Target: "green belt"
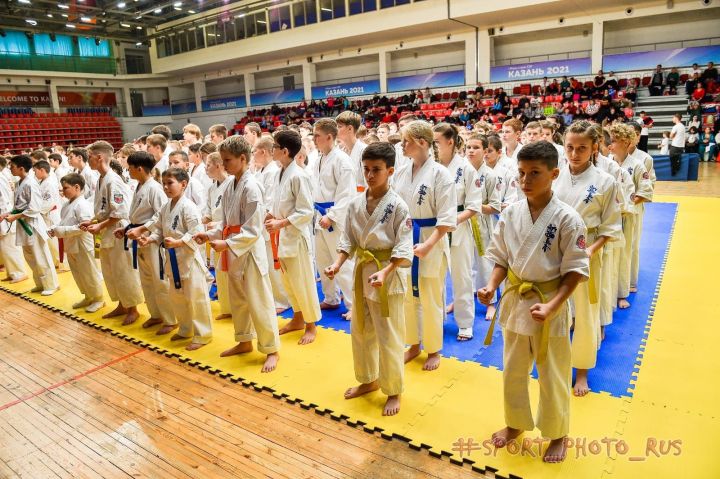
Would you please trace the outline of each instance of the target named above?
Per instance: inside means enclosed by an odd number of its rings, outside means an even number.
[[[381,269],[381,261],[390,261],[392,253],[392,249],[378,250],[368,250],[357,246],[355,253],[356,255],[354,286],[354,300],[357,307],[356,309],[357,319],[364,319],[363,295],[363,289],[362,266],[367,263],[374,262],[379,270]],[[389,317],[389,303],[386,283],[384,282],[379,291],[380,296],[381,314],[384,318]]]
[[[32,236],[33,234],[32,230],[25,220],[21,218],[20,217],[17,221],[26,233],[28,236]],[[11,211],[11,214],[20,214],[24,212],[24,210],[15,209]]]

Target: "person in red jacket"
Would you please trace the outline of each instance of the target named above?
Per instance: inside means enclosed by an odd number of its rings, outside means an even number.
[[[704,99],[706,92],[701,83],[698,83],[695,90],[693,91],[692,96],[691,94],[693,100],[700,102],[702,102]]]

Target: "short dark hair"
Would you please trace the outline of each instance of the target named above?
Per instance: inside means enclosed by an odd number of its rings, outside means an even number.
[[[48,155],[48,160],[59,161],[57,162],[62,162],[62,157],[60,154],[56,153],[51,153],[53,154]]]
[[[81,174],[75,173],[69,173],[61,178],[61,184],[67,184],[73,186],[80,186],[81,189],[84,189],[85,185],[85,180]]]
[[[362,154],[362,161],[371,160],[382,160],[388,168],[391,167],[395,167],[396,151],[393,145],[388,142],[376,142],[366,147]]]
[[[26,173],[30,171],[32,167],[32,159],[27,155],[17,155],[13,157],[9,161],[17,167],[24,169]]]
[[[127,162],[129,166],[142,168],[146,173],[150,173],[154,167],[156,162],[154,156],[149,153],[145,151],[136,151],[127,157]]]
[[[285,130],[279,131],[274,135],[274,141],[282,148],[288,149],[289,158],[294,158],[298,153],[302,146],[302,139],[299,133],[292,130]]]
[[[175,151],[169,154],[168,158],[175,156],[179,156],[181,157],[183,162],[188,163],[189,163],[189,158],[186,152],[181,150],[179,151]]]
[[[48,161],[46,160],[38,160],[33,166],[33,168],[38,169],[44,170],[45,172],[50,173],[51,169],[51,167]]]
[[[540,140],[523,146],[518,153],[517,157],[518,161],[540,161],[552,170],[558,167],[558,152],[554,145],[544,140]]]
[[[166,140],[170,140],[172,135],[172,133],[169,127],[165,125],[158,125],[154,127],[153,127],[151,131],[151,134],[159,134],[165,137]]]
[[[87,163],[89,157],[88,152],[86,148],[78,147],[74,147],[69,150],[68,154],[81,157],[83,161]]]
[[[184,181],[189,183],[190,179],[188,172],[183,169],[175,167],[171,167],[163,172],[162,175],[163,178],[168,177],[173,177],[176,181],[180,182]]]

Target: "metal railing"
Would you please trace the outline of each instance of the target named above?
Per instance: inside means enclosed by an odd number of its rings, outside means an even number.
[[[458,70],[465,70],[465,64],[455,64],[451,65],[439,66],[417,69],[406,70],[390,72],[387,73],[387,78],[393,78],[403,76],[417,75],[441,72],[453,71]]]
[[[580,50],[577,51],[553,54],[537,55],[524,57],[520,57],[501,59],[496,59],[491,61],[491,66],[495,66],[514,65],[518,64],[540,62],[544,61],[563,60],[591,57],[591,50]]]
[[[313,86],[321,86],[337,84],[342,83],[361,82],[362,81],[377,80],[380,78],[380,74],[374,74],[370,75],[358,76],[353,77],[337,78],[327,80],[317,81],[313,83]]]
[[[660,42],[609,48],[603,49],[603,54],[607,55],[627,53],[662,50],[666,49],[683,48],[702,46],[720,45],[720,37],[709,37],[711,38],[691,39],[678,41]]]

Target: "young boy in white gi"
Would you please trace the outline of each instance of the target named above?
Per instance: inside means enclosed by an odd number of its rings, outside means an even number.
[[[184,191],[184,195],[196,205],[199,211],[202,211],[205,207],[207,203],[207,192],[201,182],[196,178],[189,176],[189,181],[187,186]],[[176,151],[169,154],[169,166],[179,168],[189,172],[190,162],[187,154],[183,151]]]
[[[388,397],[383,410],[383,416],[396,415],[400,409],[400,396],[403,390],[405,322],[404,313],[404,297],[407,287],[407,274],[396,269],[410,267],[413,256],[409,209],[403,200],[389,187],[389,178],[393,175],[396,152],[391,143],[376,143],[363,150],[364,183],[369,187],[364,194],[356,196],[349,204],[345,225],[338,247],[338,259],[324,271],[327,276],[334,276],[350,256],[355,257],[353,316],[351,330],[355,376],[360,384],[345,391],[345,399],[355,398],[380,388]]]
[[[102,279],[95,260],[95,247],[93,235],[80,229],[80,224],[92,219],[94,215],[93,206],[84,196],[85,182],[83,177],[77,173],[69,173],[63,177],[61,184],[63,195],[68,202],[62,208],[60,222],[50,230],[50,235],[58,238],[63,244],[63,250],[67,258],[73,278],[84,298],[71,306],[75,309],[85,308],[87,313],[94,313],[104,306]]]
[[[355,176],[358,192],[364,192],[366,188],[362,162],[362,153],[368,145],[357,138],[357,131],[360,127],[362,119],[358,114],[351,111],[345,111],[336,117],[337,129],[337,139],[345,153],[349,155],[352,165],[356,172]]]
[[[273,158],[282,166],[273,185],[273,202],[265,222],[265,226],[271,236],[277,231],[277,258],[281,264],[283,282],[294,313],[293,319],[278,331],[281,335],[291,331],[306,329],[298,344],[302,345],[312,343],[317,335],[315,323],[321,318],[319,303],[310,251],[310,232],[308,226],[312,221],[314,215],[310,179],[294,159],[302,146],[302,140],[299,134],[291,130],[277,132],[274,139]]]
[[[76,147],[68,151],[68,163],[74,168],[74,172],[78,173],[84,178],[85,182],[84,197],[92,204],[94,201],[95,192],[98,186],[99,175],[97,171],[93,170],[88,163],[88,152],[86,148]]]
[[[505,421],[506,427],[494,433],[492,439],[495,447],[502,447],[526,431],[533,430],[536,424],[544,436],[551,440],[543,458],[547,462],[560,462],[567,456],[565,439],[569,431],[569,410],[571,373],[568,299],[579,282],[586,279],[589,273],[589,261],[585,247],[586,228],[577,211],[553,196],[552,183],[559,173],[557,149],[547,141],[538,141],[524,146],[518,155],[519,184],[527,199],[512,204],[503,212],[493,233],[493,241],[485,254],[496,263],[489,284],[478,292],[479,299],[485,304],[489,303],[501,282],[507,278],[500,317],[504,342],[503,377]],[[537,423],[533,419],[529,397],[529,375],[533,362],[537,364],[540,395]],[[485,342],[492,338],[493,320]]]
[[[0,222],[0,263],[4,264],[5,270],[5,278],[1,281],[8,281],[12,284],[23,281],[28,278],[25,270],[25,266],[22,260],[22,251],[16,242],[16,223],[12,223],[2,219]],[[7,159],[3,156],[0,156],[0,217],[4,214],[9,214],[13,211],[14,198],[12,185],[6,174]]]
[[[237,345],[223,352],[222,357],[253,351],[252,339],[257,336],[258,351],[267,355],[261,373],[274,371],[279,358],[278,352],[280,345],[277,320],[273,301],[264,242],[262,238],[263,226],[266,210],[263,203],[262,188],[255,177],[249,170],[251,147],[241,136],[232,136],[218,145],[225,169],[232,176],[221,199],[221,219],[211,231],[194,235],[199,245],[208,241],[215,252],[221,255],[219,263],[222,270],[227,271],[229,295]]]
[[[41,210],[43,219],[48,230],[52,229],[60,220],[60,212],[62,205],[62,201],[60,195],[60,185],[56,178],[52,173],[49,162],[45,160],[41,160],[36,162],[33,166],[35,177],[39,184],[41,193],[43,206]],[[63,272],[67,272],[67,268],[60,270],[60,252],[58,239],[51,237],[48,241],[48,246],[50,250],[54,265],[57,270]]]

